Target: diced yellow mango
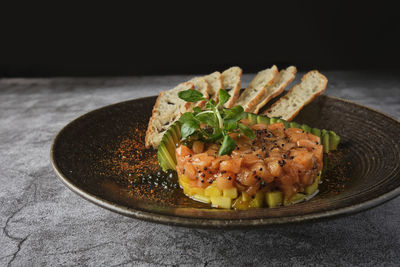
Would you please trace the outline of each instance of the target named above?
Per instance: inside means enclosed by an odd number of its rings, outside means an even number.
[[[205,196],[204,191],[206,191],[202,188],[192,187],[186,186],[182,186],[183,188],[184,194],[189,195],[187,196],[192,196],[196,194],[200,195]]]
[[[190,194],[191,192],[190,188],[186,187],[182,187],[183,189],[184,194],[190,196],[192,195]]]
[[[211,197],[215,197],[220,196],[222,195],[222,191],[219,189],[213,184],[209,186],[205,189],[204,195],[205,193],[205,196]]]
[[[238,192],[236,187],[234,187],[227,189],[223,189],[223,196],[226,197],[233,199],[237,198],[238,196]]]
[[[192,196],[196,194],[204,196],[205,195],[204,190],[205,192],[205,189],[196,187],[191,187],[189,183],[191,181],[186,176],[182,175],[180,175],[178,179],[181,186],[183,188],[184,194],[189,195],[187,196]]]
[[[281,205],[283,201],[283,193],[279,191],[275,191],[271,192],[267,192],[265,195],[266,201],[269,207],[272,208]]]
[[[202,202],[207,204],[211,202],[210,197],[205,196],[197,194],[195,194],[192,196],[192,200],[193,199],[197,201]]]
[[[240,196],[239,198],[236,199],[233,204],[232,207],[237,210],[245,210],[249,209],[249,202],[245,201],[242,200]]]
[[[205,196],[204,191],[205,193],[205,189],[204,188],[192,187],[191,189],[193,193],[194,196],[195,194]]]
[[[189,187],[189,178],[188,178],[185,176],[184,175],[180,175],[178,178],[179,184],[183,187]]]
[[[245,192],[243,192],[242,191],[241,196],[242,201],[248,202],[252,200],[250,199],[252,199],[250,195]]]
[[[249,203],[249,208],[261,208],[263,206],[264,194],[263,192],[257,192],[255,196]]]
[[[227,197],[221,196],[217,197],[210,197],[211,201],[213,207],[220,208],[230,209],[232,204],[232,199]]]

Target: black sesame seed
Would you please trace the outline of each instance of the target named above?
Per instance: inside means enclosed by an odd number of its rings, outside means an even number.
[[[228,176],[227,179],[230,180],[233,178],[230,176]]]
[[[203,177],[205,177],[205,174],[203,173],[200,175]]]
[[[320,142],[316,142],[316,145],[320,144],[318,143]]]
[[[294,157],[295,156],[290,156],[290,160],[291,158],[293,161]]]
[[[287,155],[286,154],[282,154],[282,158],[285,159],[287,158]]]
[[[201,180],[201,183],[204,183],[204,180]]]
[[[281,145],[283,148],[285,144],[283,143]]]
[[[185,174],[185,169],[183,169],[182,174]]]
[[[263,169],[264,168],[260,167],[259,170],[262,171]]]
[[[204,170],[207,170],[207,167],[204,167]]]

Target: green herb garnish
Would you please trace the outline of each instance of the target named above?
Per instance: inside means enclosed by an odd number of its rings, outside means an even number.
[[[236,141],[229,136],[230,133],[237,133],[245,135],[251,139],[255,139],[255,135],[253,131],[245,125],[239,122],[246,115],[243,108],[240,106],[236,106],[230,109],[223,108],[223,105],[229,100],[230,96],[227,91],[220,89],[219,92],[219,101],[217,105],[214,100],[205,99],[203,95],[198,91],[191,89],[177,93],[180,98],[188,102],[207,101],[204,110],[197,107],[193,108],[193,112],[187,112],[183,114],[179,120],[182,124],[181,128],[182,140],[186,139],[190,136],[196,135],[201,140],[208,143],[220,143],[221,146],[217,155],[230,155],[236,146]],[[207,126],[205,127],[200,127],[201,123]],[[212,129],[208,131],[207,129]]]

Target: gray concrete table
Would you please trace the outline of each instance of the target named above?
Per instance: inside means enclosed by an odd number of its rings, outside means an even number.
[[[125,265],[132,266],[174,265],[191,266],[300,265],[352,265],[375,266],[400,264],[400,197],[374,209],[343,218],[301,225],[253,230],[199,230],[161,225],[124,217],[94,205],[73,193],[60,182],[50,166],[49,153],[51,142],[58,131],[71,120],[95,108],[129,99],[153,95],[189,78],[188,76],[154,76],[150,77],[100,78],[4,79],[0,79],[0,226],[0,266],[104,265],[109,266]],[[353,72],[326,72],[329,82],[326,94],[340,97],[373,107],[400,119],[400,73]],[[244,75],[244,86],[248,83],[252,76]]]

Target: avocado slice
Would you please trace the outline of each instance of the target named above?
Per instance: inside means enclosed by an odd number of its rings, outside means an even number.
[[[164,143],[161,143],[158,149],[157,155],[158,161],[164,172],[165,171],[169,169],[176,170],[176,158],[174,161],[175,155],[174,153],[173,155],[173,159],[171,156],[170,152],[169,152]]]
[[[301,128],[301,125],[295,122],[290,122],[289,125],[290,127],[288,128]]]
[[[323,129],[321,132],[321,141],[323,145],[323,151],[324,153],[328,153],[330,150],[330,143],[329,145],[330,137],[329,132],[327,130]]]
[[[311,128],[307,125],[306,124],[302,124],[301,127],[301,129],[308,133],[312,132],[311,131]]]
[[[247,113],[247,117],[249,120],[251,125],[255,124],[257,123],[257,119],[258,115],[250,113]]]
[[[319,183],[321,178],[321,172],[319,172],[319,173],[315,179],[314,183],[306,187],[305,186],[304,193],[307,195],[312,195],[318,188]]]
[[[286,121],[282,119],[278,119],[277,122],[280,122],[284,124],[285,128],[290,128],[290,126],[289,122]]]
[[[312,128],[311,131],[312,134],[316,136],[321,137],[321,130],[317,128]]]
[[[270,119],[268,117],[264,116],[262,116],[258,115],[257,118],[257,123],[262,124],[264,124],[269,125],[270,123]]]
[[[175,154],[176,144],[179,144],[181,135],[180,130],[181,125],[179,121],[178,121],[169,127],[169,129],[163,134],[162,140],[158,149],[157,156],[159,164],[162,168],[164,172],[169,169],[175,170],[177,162]]]
[[[274,124],[274,123],[278,122],[279,118],[270,118],[270,124]]]
[[[336,150],[340,142],[340,136],[338,136],[335,132],[331,131],[329,131],[329,150],[331,151]]]

